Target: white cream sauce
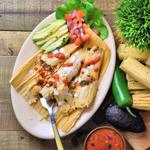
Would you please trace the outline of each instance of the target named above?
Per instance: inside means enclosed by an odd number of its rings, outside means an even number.
[[[87,76],[89,75],[90,70],[86,68],[85,70],[84,68],[84,75]]]
[[[58,107],[56,105],[53,109],[53,113],[55,114],[58,110]]]
[[[87,67],[88,69],[92,70],[94,67],[94,65],[91,65]]]
[[[70,62],[72,62],[72,63],[76,61],[77,58],[80,54],[78,50],[76,53],[75,51],[75,55],[74,53],[70,58]]]
[[[32,69],[30,69],[28,73],[29,75],[33,75],[34,74],[34,70]]]
[[[57,89],[55,87],[54,89],[54,95],[57,95],[55,96],[59,95],[59,93]]]
[[[57,49],[55,50],[51,53],[55,54],[59,53],[59,50]]]
[[[62,100],[58,102],[58,106],[62,106],[65,102],[66,101]]]
[[[51,58],[49,61],[49,62],[56,63],[58,60],[59,62],[59,59],[54,57],[55,58]]]
[[[60,48],[59,52],[65,54],[65,50],[62,48]]]

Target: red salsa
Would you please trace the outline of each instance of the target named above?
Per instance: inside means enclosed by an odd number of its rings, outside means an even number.
[[[101,128],[99,129],[98,129],[91,133],[87,139],[85,147],[85,150],[124,150],[124,141],[121,135],[116,131],[111,128]]]
[[[97,57],[93,58],[92,59],[87,61],[83,64],[83,68],[85,68],[89,65],[94,65],[100,61],[100,56],[95,56]]]
[[[68,83],[68,80],[67,79],[63,79],[62,81],[67,87]]]
[[[52,53],[48,53],[47,56],[49,58],[53,58],[54,54]]]
[[[86,33],[85,34],[85,29],[88,28],[89,28],[89,26],[85,24],[84,17],[85,16],[84,11],[78,10],[74,10],[76,11],[71,12],[73,13],[67,14],[64,15],[65,19],[67,22],[68,29],[70,34],[70,42],[73,43],[74,43],[79,46],[84,42],[88,41],[89,39],[90,41],[90,35]]]
[[[59,79],[59,75],[57,74],[55,74],[51,77],[55,80],[58,81]]]
[[[63,67],[69,67],[73,66],[73,63],[67,63],[63,64]]]
[[[94,72],[98,72],[100,70],[98,68],[94,68]]]
[[[57,88],[57,82],[53,82],[52,86],[55,88]]]
[[[60,53],[56,53],[55,56],[56,58],[61,59],[65,59],[65,55],[64,54],[59,52]]]

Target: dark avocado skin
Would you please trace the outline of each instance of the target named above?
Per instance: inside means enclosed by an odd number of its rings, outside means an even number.
[[[111,105],[107,107],[105,111],[105,117],[108,122],[114,126],[120,129],[128,131],[137,132],[141,132],[145,131],[145,125],[143,120],[140,115],[137,111],[132,109],[131,111],[137,116],[135,117],[131,116],[126,110],[127,109],[122,109],[120,108],[116,105]]]

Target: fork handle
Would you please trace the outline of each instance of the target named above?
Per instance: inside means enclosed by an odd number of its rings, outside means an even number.
[[[52,126],[54,133],[56,143],[57,147],[58,150],[64,150],[61,140],[59,135],[58,130],[56,126],[56,124],[53,114],[54,113],[50,114],[50,118]]]

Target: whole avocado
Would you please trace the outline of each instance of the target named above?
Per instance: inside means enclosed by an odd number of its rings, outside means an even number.
[[[141,132],[145,131],[145,125],[143,120],[138,112],[134,110],[134,114],[136,114],[136,117],[131,116],[127,111],[126,109],[122,109],[120,108],[116,105],[110,105],[110,107],[109,105],[105,111],[105,117],[108,122],[114,126],[120,129],[128,131],[137,132]]]

